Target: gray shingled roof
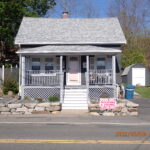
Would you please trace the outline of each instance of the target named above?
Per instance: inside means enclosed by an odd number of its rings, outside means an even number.
[[[110,53],[108,54],[113,53],[121,53],[121,49],[120,51],[118,48],[102,47],[98,46],[84,45],[46,45],[48,46],[44,46],[32,48],[23,48],[16,53],[21,54],[38,54],[42,53],[42,54],[46,53],[45,54],[49,53],[54,54],[59,54],[63,53],[64,54],[68,54],[73,53],[71,54],[79,53],[77,54],[90,53]]]
[[[126,40],[122,31],[121,27],[117,18],[109,18],[81,19],[74,19],[70,18],[66,19],[58,18],[60,19],[50,18],[36,18],[24,17],[15,40],[15,44],[122,44],[126,43]]]
[[[130,70],[135,64],[133,64],[125,68],[122,74],[122,76],[123,76],[127,75]]]

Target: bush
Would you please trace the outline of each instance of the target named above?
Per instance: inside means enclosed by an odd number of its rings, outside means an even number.
[[[13,93],[17,94],[19,90],[17,89],[19,88],[18,84],[15,80],[9,79],[5,79],[3,87],[3,91],[5,95],[6,93],[7,95],[8,91],[13,91]]]
[[[49,102],[58,102],[59,101],[59,97],[55,96],[51,96],[49,97],[48,98]]]

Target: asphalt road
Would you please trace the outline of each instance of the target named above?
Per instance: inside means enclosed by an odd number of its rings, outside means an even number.
[[[107,117],[91,116],[87,114],[77,115],[35,115],[29,117],[25,116],[7,117],[9,116],[0,116],[0,150],[28,150],[26,149],[35,150],[88,150],[105,150],[109,149],[114,150],[149,150],[150,148],[150,114],[149,116],[150,100],[145,98],[143,101],[139,100],[133,100],[140,103],[140,115],[137,117]]]

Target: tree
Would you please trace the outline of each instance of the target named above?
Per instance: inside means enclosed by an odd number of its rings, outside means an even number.
[[[18,30],[19,26],[23,16],[34,16],[32,17],[44,16],[48,9],[50,9],[55,5],[55,1],[53,0],[10,0],[1,0],[0,3],[0,51],[1,63],[2,61],[4,62],[6,57],[9,56],[11,50],[15,48],[13,42],[14,44],[14,39]]]

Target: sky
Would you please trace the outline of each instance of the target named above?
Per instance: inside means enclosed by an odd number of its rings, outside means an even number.
[[[84,4],[88,2],[92,4],[90,5],[93,5],[94,8],[97,13],[96,17],[107,17],[107,11],[109,7],[109,3],[113,1],[114,0],[72,0],[77,4],[77,8],[76,13],[72,13],[71,17],[74,18],[81,18],[85,16],[80,15],[83,13],[79,13],[81,10],[83,6],[84,8]],[[54,9],[54,11],[49,11],[46,16],[46,17],[50,17],[57,18],[61,17],[61,15],[63,11],[60,6],[58,2],[61,0],[57,0],[56,2],[57,4]]]

